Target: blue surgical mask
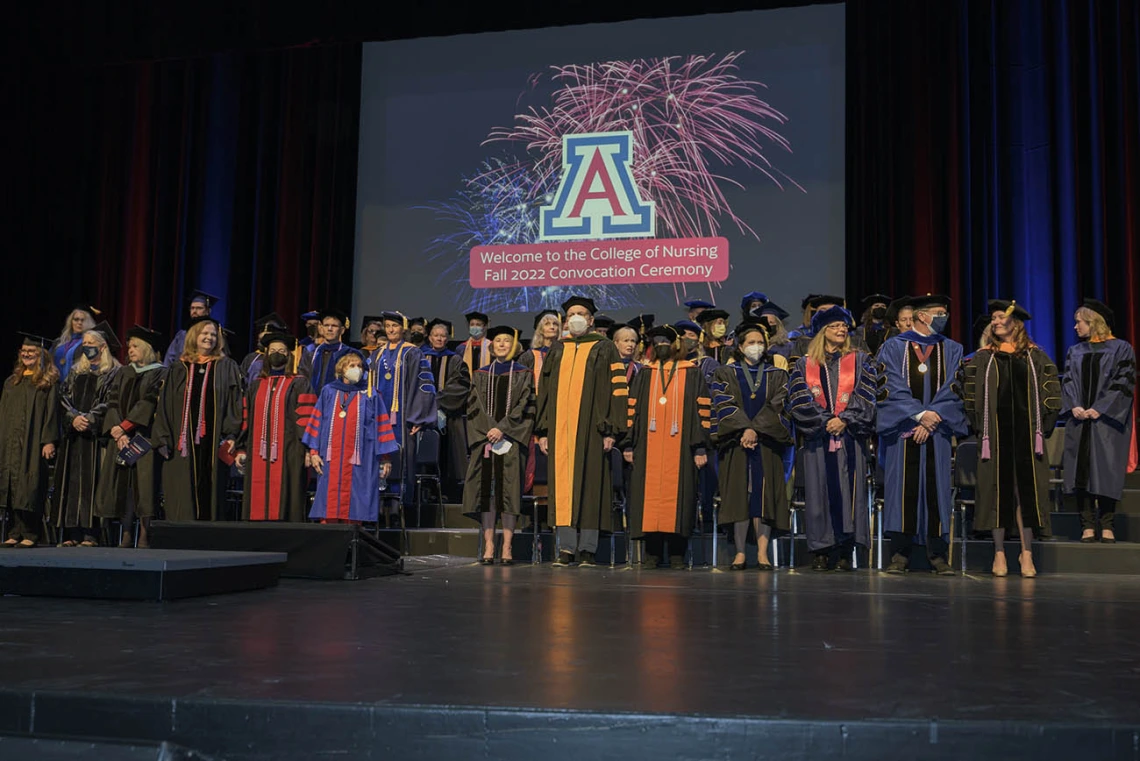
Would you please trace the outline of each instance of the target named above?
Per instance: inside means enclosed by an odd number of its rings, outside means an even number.
[[[473,338],[478,339],[482,337],[484,333],[484,327],[481,325],[477,325],[473,324],[469,326],[469,335]]]
[[[932,317],[930,326],[934,333],[943,334],[946,328],[948,321],[948,315],[936,315]]]

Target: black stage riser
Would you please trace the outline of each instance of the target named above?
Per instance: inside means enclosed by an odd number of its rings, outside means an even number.
[[[0,692],[0,733],[49,738],[74,737],[177,743],[223,761],[308,761],[320,757],[350,761],[425,760],[442,758],[529,761],[537,757],[618,761],[648,758],[735,758],[810,761],[826,758],[874,761],[893,757],[920,758],[926,761],[957,761],[970,758],[1020,758],[1041,760],[1087,758],[1102,761],[1135,761],[1140,725],[1108,726],[961,721],[927,721],[911,720],[838,722],[560,711],[520,710],[490,707],[410,706],[254,702],[200,699],[125,698],[112,695]]]
[[[82,740],[61,740],[6,736],[0,736],[0,761],[219,761],[194,752],[165,743],[149,746]]]
[[[280,565],[254,565],[246,567],[207,568],[179,571],[162,571],[24,567],[0,567],[0,589],[6,594],[112,600],[136,600],[167,601],[201,596],[248,591],[276,586],[280,575]]]
[[[402,570],[399,543],[389,544],[354,524],[201,522],[176,522],[156,521],[151,526],[150,539],[151,547],[169,549],[191,549],[286,553],[289,559],[281,572],[282,577],[332,580],[357,579],[398,573]]]

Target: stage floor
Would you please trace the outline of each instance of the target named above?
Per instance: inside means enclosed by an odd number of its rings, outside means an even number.
[[[5,597],[0,656],[5,694],[39,691],[173,698],[530,708],[839,721],[928,719],[1115,726],[1140,724],[1140,577],[940,578],[918,573],[897,577],[865,572],[846,574],[560,569],[547,565],[503,568],[468,565],[420,569],[410,575],[347,583],[287,581],[270,590],[162,604]]]

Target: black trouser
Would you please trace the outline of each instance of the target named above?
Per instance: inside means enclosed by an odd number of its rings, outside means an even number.
[[[8,539],[27,540],[38,542],[43,522],[43,518],[41,514],[35,511],[11,510],[12,524],[9,530]]]
[[[681,534],[658,532],[645,532],[645,551],[648,556],[661,558],[666,556],[666,544],[669,556],[684,556],[688,545],[687,541]]]
[[[910,559],[914,543],[913,535],[894,532],[889,532],[892,556],[897,555]],[[926,552],[929,560],[940,557],[948,560],[948,544],[941,536],[927,537]]]
[[[841,558],[850,559],[855,542],[854,534],[836,534],[836,543],[830,547],[813,551],[814,555],[828,557],[832,564]]]
[[[1084,491],[1076,493],[1080,509],[1082,530],[1095,530],[1096,524],[1096,512],[1099,511],[1101,530],[1113,531],[1115,509],[1117,501],[1109,498],[1090,494]]]

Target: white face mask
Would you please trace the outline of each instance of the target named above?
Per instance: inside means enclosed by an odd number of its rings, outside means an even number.
[[[588,327],[588,320],[582,315],[577,314],[568,318],[567,322],[570,333],[575,336],[579,336],[584,334]]]
[[[358,366],[354,366],[347,368],[344,372],[344,379],[348,384],[353,385],[357,384],[361,380],[362,374],[362,368]]]
[[[484,333],[484,327],[480,325],[473,324],[469,326],[469,335],[473,338],[478,339],[482,337]]]
[[[765,349],[764,345],[753,344],[743,348],[742,352],[748,361],[752,363],[758,362],[763,354]]]

